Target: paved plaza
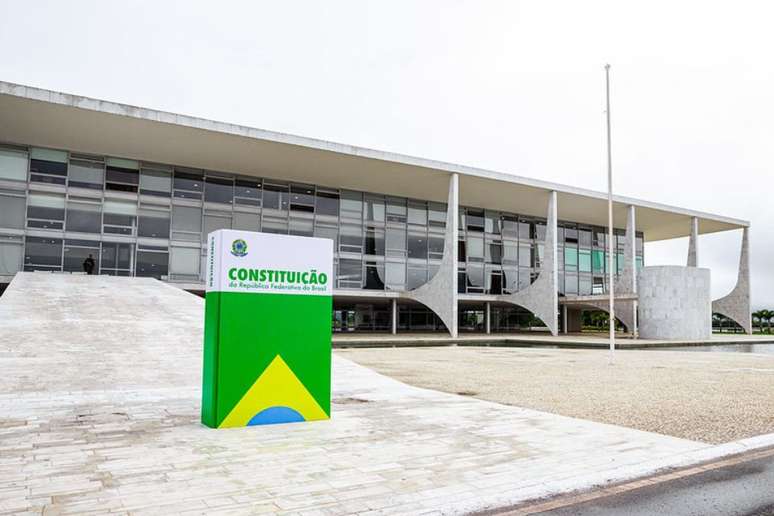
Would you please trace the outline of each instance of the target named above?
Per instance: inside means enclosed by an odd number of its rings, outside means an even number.
[[[453,514],[504,506],[523,500],[647,473],[708,449],[707,444],[408,386],[336,355],[333,373],[333,416],[330,421],[224,430],[211,430],[199,424],[203,300],[154,280],[20,273],[0,301],[0,461],[0,513],[238,513],[336,514],[363,513]]]

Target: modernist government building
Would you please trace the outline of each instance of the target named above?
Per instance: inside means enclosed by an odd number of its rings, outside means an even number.
[[[607,308],[607,195],[599,192],[468,167],[239,126],[8,83],[0,82],[0,284],[8,284],[18,271],[79,272],[87,255],[95,257],[97,274],[153,277],[196,293],[203,290],[206,235],[221,228],[332,238],[335,252],[334,330],[398,332],[507,332],[537,328],[554,333],[579,330],[582,310]],[[730,317],[750,332],[749,222],[625,197],[614,197],[616,313],[625,329],[644,338],[708,338],[713,311]],[[717,300],[710,299],[710,270],[698,267],[698,234],[740,229],[741,243],[738,284],[729,295]],[[686,266],[647,267],[643,243],[690,236]]]

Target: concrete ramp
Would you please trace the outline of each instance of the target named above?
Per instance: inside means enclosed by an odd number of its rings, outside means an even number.
[[[173,385],[200,386],[201,372],[203,313],[203,299],[151,278],[111,277],[27,272],[17,274],[0,300],[0,349],[3,356],[18,359],[34,357],[35,370],[14,374],[5,366],[6,381],[13,381],[12,385],[3,385],[3,391],[76,390],[121,389],[135,387],[144,389]]]

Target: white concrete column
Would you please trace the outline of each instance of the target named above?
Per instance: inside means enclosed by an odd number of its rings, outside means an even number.
[[[393,335],[397,334],[398,311],[397,306],[397,299],[393,298],[391,301],[391,332]]]
[[[698,267],[699,256],[698,247],[699,222],[697,217],[692,217],[691,222],[691,228],[690,232],[688,253],[687,266],[690,267]]]
[[[485,306],[485,328],[486,334],[491,334],[491,303],[486,301]]]
[[[566,334],[568,333],[568,323],[567,306],[562,304],[561,309],[562,315],[563,329],[563,333]]]

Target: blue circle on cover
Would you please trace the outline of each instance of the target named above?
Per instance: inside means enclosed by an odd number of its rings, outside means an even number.
[[[291,408],[283,406],[276,406],[274,407],[266,408],[251,418],[247,424],[248,426],[274,424],[298,422],[306,421],[301,414],[295,410]]]

